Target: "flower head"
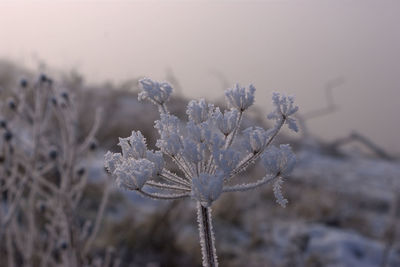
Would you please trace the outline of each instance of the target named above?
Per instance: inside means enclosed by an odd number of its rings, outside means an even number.
[[[105,166],[115,179],[118,185],[123,188],[136,191],[144,196],[156,199],[178,199],[191,196],[197,202],[199,227],[204,261],[204,266],[216,266],[216,255],[212,245],[213,241],[210,206],[225,192],[230,192],[251,190],[264,184],[272,183],[275,196],[280,205],[285,206],[288,202],[283,196],[281,190],[284,176],[290,173],[295,163],[295,157],[288,145],[282,145],[278,148],[270,145],[284,124],[288,124],[290,129],[297,131],[295,121],[290,117],[299,109],[294,106],[292,97],[281,96],[276,93],[272,96],[275,109],[268,117],[276,120],[275,126],[267,131],[260,127],[250,127],[241,132],[241,123],[244,111],[248,109],[254,102],[255,87],[251,85],[247,89],[238,85],[225,91],[226,100],[231,109],[222,113],[219,108],[207,103],[204,99],[190,101],[187,107],[188,122],[184,123],[177,117],[169,113],[166,104],[173,89],[168,83],[159,83],[146,78],[139,82],[143,91],[139,95],[139,100],[146,99],[157,105],[160,113],[160,119],[155,122],[155,127],[159,134],[159,138],[156,142],[157,151],[151,151],[147,149],[145,138],[140,132],[132,132],[130,137],[119,139],[119,145],[122,150],[122,154],[108,152],[105,156]],[[254,182],[234,184],[231,178],[243,172],[249,167],[255,164],[260,158],[266,170],[266,175]],[[162,154],[166,154],[170,160],[169,164],[165,164]],[[175,164],[175,168],[167,170],[171,163]],[[152,191],[146,190],[153,187]]]
[[[296,159],[289,145],[280,145],[280,147],[278,148],[274,146],[271,147],[264,152],[262,156],[262,162],[268,174],[283,176],[290,174],[293,169],[296,162]]]
[[[287,97],[284,95],[281,96],[279,93],[275,92],[272,97],[274,106],[275,106],[275,110],[268,115],[268,119],[283,120],[285,120],[285,123],[288,125],[289,129],[293,130],[294,132],[298,132],[298,127],[294,118],[290,117],[298,111],[298,106],[294,106],[294,98],[293,96],[289,96]]]
[[[144,78],[139,81],[143,91],[139,93],[138,98],[139,100],[143,100],[146,99],[154,103],[155,104],[159,104],[161,105],[168,101],[170,96],[172,92],[172,88],[167,82],[159,83],[147,78]]]
[[[226,98],[229,104],[233,107],[237,109],[241,112],[243,112],[244,111],[254,103],[254,95],[256,88],[252,85],[250,85],[248,89],[241,87],[238,83],[234,88],[226,90],[225,93]]]
[[[248,152],[253,153],[257,153],[262,150],[266,146],[269,133],[262,128],[260,127],[250,127],[246,129],[243,131],[245,137],[244,142],[245,147]]]
[[[207,104],[204,99],[197,100],[199,101],[194,100],[190,101],[188,105],[187,110],[186,112],[188,116],[190,121],[192,121],[197,124],[207,121],[214,107],[210,104],[207,105]]]
[[[230,134],[235,128],[238,120],[239,114],[238,110],[234,109],[229,110],[224,112],[225,113],[221,113],[219,109],[217,109],[214,116],[215,116],[216,123],[218,128],[221,132],[223,134],[226,136]]]
[[[276,126],[266,131],[261,127],[250,127],[240,132],[243,112],[254,103],[255,88],[251,84],[248,89],[237,85],[224,93],[231,109],[221,112],[219,108],[207,103],[204,99],[190,101],[187,107],[188,120],[184,123],[177,117],[168,112],[165,102],[169,99],[172,89],[170,85],[153,81],[149,79],[144,79],[140,81],[142,89],[138,99],[148,99],[159,106],[160,119],[155,122],[155,127],[160,135],[156,143],[157,151],[147,149],[146,140],[140,131],[133,131],[131,136],[119,139],[119,144],[123,153],[114,153],[108,152],[105,156],[105,167],[113,176],[116,180],[118,185],[129,190],[137,190],[145,195],[155,198],[160,198],[158,194],[146,192],[144,186],[176,191],[181,194],[175,197],[190,196],[198,201],[205,207],[210,206],[223,192],[248,190],[265,183],[274,180],[274,191],[280,204],[286,204],[280,194],[281,181],[277,179],[290,173],[295,163],[295,158],[289,146],[283,144],[278,148],[270,145],[285,121],[291,129],[295,129],[295,123],[290,116],[296,112],[298,108],[294,106],[292,97],[281,96],[275,93],[272,98],[276,110],[268,116],[277,121]],[[231,185],[232,177],[242,172],[256,162],[260,158],[267,172],[267,178],[263,178],[255,183]],[[178,174],[168,170],[162,154],[166,154],[179,170]],[[161,198],[174,199],[175,194],[165,194]]]
[[[116,180],[118,186],[130,190],[136,190],[141,189],[148,179],[152,176],[154,168],[154,163],[146,159],[140,159],[138,160],[130,158],[122,162],[116,169],[114,173]]]
[[[104,159],[105,157],[104,166],[109,173],[112,174],[113,174],[116,169],[122,162],[122,155],[119,153],[113,153],[109,151],[105,154]]]
[[[142,158],[145,157],[145,156],[147,149],[146,141],[140,131],[134,132],[136,131],[132,131],[132,133],[130,137],[124,138],[119,138],[119,142],[118,144],[122,149],[122,154],[124,158],[132,157],[136,159]]]
[[[200,202],[202,206],[207,207],[221,195],[223,186],[223,177],[220,175],[214,175],[202,173],[197,177],[193,177],[192,182],[192,189],[193,197]]]

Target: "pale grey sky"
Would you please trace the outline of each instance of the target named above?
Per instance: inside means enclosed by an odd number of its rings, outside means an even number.
[[[165,79],[166,69],[171,68],[183,87],[185,96],[214,98],[222,95],[221,84],[214,72],[222,72],[230,83],[254,84],[257,89],[257,104],[268,110],[272,91],[281,91],[296,95],[298,104],[304,112],[323,106],[325,102],[323,88],[325,83],[338,77],[345,77],[346,83],[336,89],[335,94],[340,110],[333,114],[309,122],[311,130],[327,140],[348,134],[351,130],[356,129],[391,151],[400,153],[400,121],[398,113],[400,90],[400,1],[335,0],[327,1],[166,1],[5,1],[0,0],[0,57],[17,61],[27,66],[33,67],[38,57],[52,67],[65,70],[76,68],[91,82],[99,82],[105,80],[120,81],[141,75],[157,79]]]

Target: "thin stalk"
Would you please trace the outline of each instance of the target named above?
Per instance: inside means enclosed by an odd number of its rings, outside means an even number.
[[[203,261],[203,267],[217,267],[218,263],[217,258],[215,246],[215,240],[212,225],[211,207],[204,207],[197,201],[197,209],[198,221],[200,241]]]

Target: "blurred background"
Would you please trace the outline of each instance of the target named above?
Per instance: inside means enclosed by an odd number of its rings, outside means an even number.
[[[356,129],[394,153],[400,154],[400,146],[397,138],[400,121],[396,114],[399,92],[400,52],[400,4],[397,0],[389,1],[296,1],[270,0],[258,1],[68,1],[2,0],[0,8],[1,57],[34,69],[40,66],[62,71],[74,70],[82,74],[87,82],[97,84],[104,81],[119,83],[141,75],[164,80],[169,73],[173,73],[178,80],[183,95],[193,98],[205,97],[211,100],[220,97],[224,89],[238,82],[244,85],[253,83],[258,90],[257,105],[267,111],[271,92],[280,91],[296,95],[302,113],[325,106],[324,86],[331,81],[341,79],[333,94],[337,105],[336,112],[309,122],[309,126],[316,134],[328,140]]]
[[[400,90],[400,2],[395,0],[372,1],[368,0],[318,1],[277,0],[253,1],[88,1],[1,0],[0,6],[0,87],[8,97],[24,78],[33,82],[42,72],[52,78],[57,86],[74,94],[80,116],[78,132],[86,133],[93,120],[95,106],[105,108],[103,123],[96,136],[97,150],[86,158],[89,180],[98,185],[96,177],[107,179],[102,170],[102,156],[108,149],[116,151],[118,138],[128,136],[133,128],[142,130],[153,145],[156,138],[151,122],[158,117],[151,105],[137,103],[137,80],[142,77],[169,81],[175,88],[172,110],[183,117],[187,100],[201,97],[216,103],[223,102],[223,91],[237,83],[246,86],[251,83],[256,87],[256,105],[249,114],[248,120],[267,126],[266,114],[271,110],[271,96],[274,91],[295,95],[300,110],[298,119],[301,125],[301,133],[296,135],[285,132],[280,139],[295,146],[299,165],[285,184],[285,192],[291,204],[285,210],[277,206],[269,187],[248,195],[232,194],[218,201],[214,210],[218,252],[223,266],[400,266],[400,247],[398,233],[400,206],[400,143],[398,139],[400,128],[398,113]],[[113,248],[113,255],[124,266],[197,266],[201,263],[193,203],[161,203],[145,200],[131,193],[113,190],[100,235],[92,254],[104,259],[108,245]],[[91,190],[86,197],[92,198],[96,190]],[[143,119],[143,111],[150,115]]]

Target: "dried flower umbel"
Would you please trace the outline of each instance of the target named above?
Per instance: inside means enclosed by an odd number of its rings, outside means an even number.
[[[146,140],[140,131],[133,131],[130,137],[118,139],[123,153],[114,153],[108,152],[105,156],[105,167],[112,175],[121,188],[136,191],[145,196],[156,199],[168,199],[193,198],[197,203],[199,230],[203,259],[203,266],[218,266],[211,220],[211,204],[218,199],[222,193],[249,190],[265,184],[272,183],[277,202],[284,207],[287,203],[281,192],[282,178],[291,172],[296,161],[289,145],[271,146],[272,142],[285,123],[294,131],[298,130],[295,121],[292,116],[299,108],[293,104],[294,99],[277,93],[273,94],[274,111],[267,117],[275,121],[275,126],[268,130],[258,127],[251,127],[240,132],[240,127],[244,112],[254,103],[255,88],[251,84],[248,89],[236,85],[233,89],[228,89],[225,93],[228,104],[231,108],[222,112],[219,108],[207,103],[204,99],[190,101],[187,108],[188,121],[184,123],[175,116],[169,113],[166,104],[172,92],[172,87],[167,83],[160,83],[144,78],[140,83],[142,90],[138,98],[142,100],[148,100],[157,105],[160,112],[160,119],[155,122],[155,126],[160,136],[155,146],[160,150],[154,151],[147,149]],[[255,182],[231,185],[231,179],[242,172],[255,163],[259,158],[266,169],[266,175]],[[183,174],[181,176],[167,169],[164,160],[164,155],[172,160]]]

